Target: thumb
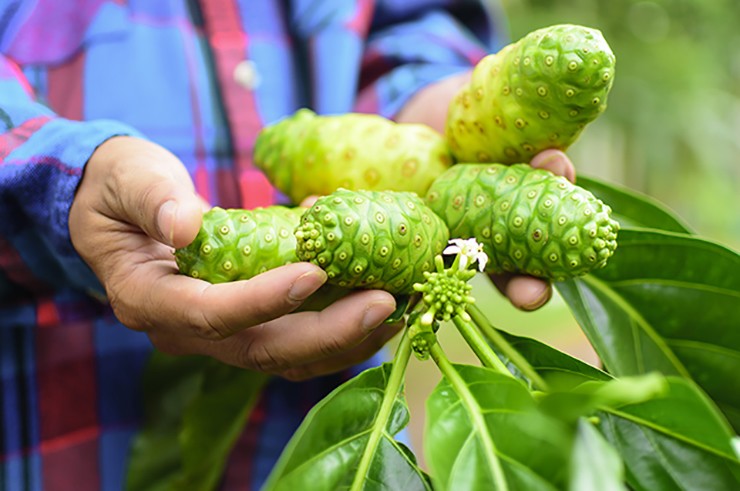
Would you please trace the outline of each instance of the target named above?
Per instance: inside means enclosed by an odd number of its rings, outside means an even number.
[[[97,180],[104,192],[102,204],[104,213],[110,217],[136,226],[152,238],[169,246],[180,247],[187,245],[195,238],[201,225],[204,206],[204,201],[195,191],[190,175],[182,162],[172,153],[160,146],[142,139],[127,137],[118,137],[107,141],[94,155],[96,162],[91,161],[90,176],[93,183]],[[97,161],[103,162],[96,166]]]
[[[173,189],[158,206],[154,205],[157,210],[152,216],[156,217],[156,221],[151,230],[145,230],[148,235],[169,246],[177,248],[186,246],[194,240],[200,228],[202,221],[202,215],[207,205],[197,194],[178,191]]]

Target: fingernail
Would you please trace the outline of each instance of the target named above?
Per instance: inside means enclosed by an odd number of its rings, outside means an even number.
[[[309,297],[313,293],[325,283],[327,276],[323,270],[319,269],[305,273],[296,279],[291,286],[288,295],[289,298],[294,301],[302,301]]]
[[[173,200],[169,200],[160,206],[158,214],[158,221],[157,225],[161,237],[165,239],[169,245],[173,244],[175,224],[176,222],[178,207],[177,202]]]
[[[395,311],[395,306],[393,303],[385,302],[379,302],[370,305],[366,311],[363,318],[362,323],[363,328],[368,331],[374,330],[377,327]]]
[[[547,303],[550,299],[552,294],[552,288],[548,286],[542,291],[535,301],[529,303],[521,306],[521,309],[527,311],[532,311],[537,309],[541,307]]]

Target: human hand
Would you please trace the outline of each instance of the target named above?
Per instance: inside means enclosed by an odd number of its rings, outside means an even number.
[[[404,123],[423,123],[444,134],[449,103],[463,85],[469,81],[471,72],[467,71],[442,80],[426,87],[409,100],[397,116],[396,121]],[[493,283],[510,301],[517,308],[528,311],[535,310],[546,304],[552,296],[552,287],[548,281],[526,275],[505,273],[491,276]],[[535,156],[530,163],[533,167],[546,169],[557,175],[565,176],[570,182],[575,182],[575,169],[568,156],[559,150],[551,149],[542,152]]]
[[[91,157],[70,211],[69,226],[73,245],[104,285],[113,312],[123,324],[132,329],[146,332],[155,347],[166,353],[209,355],[226,363],[298,380],[338,371],[368,358],[387,342],[401,327],[382,323],[395,310],[395,301],[388,292],[376,291],[357,292],[339,300],[320,312],[292,312],[326,281],[326,273],[310,263],[296,263],[269,271],[249,280],[215,285],[178,274],[171,249],[189,244],[198,232],[206,204],[196,194],[186,169],[175,156],[158,145],[132,137],[115,137],[102,144]]]

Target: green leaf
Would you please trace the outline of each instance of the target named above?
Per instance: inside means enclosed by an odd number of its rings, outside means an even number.
[[[616,451],[593,426],[589,421],[581,417],[577,424],[576,434],[570,461],[570,474],[569,491],[625,491],[624,480],[624,468],[621,458]]]
[[[454,374],[444,373],[445,377],[427,400],[427,416],[424,449],[436,489],[462,491],[466,490],[501,489],[552,490],[562,488],[567,479],[567,461],[571,445],[571,433],[565,424],[540,412],[534,399],[521,381],[486,368],[463,365],[451,365]],[[496,469],[503,472],[498,475]]]
[[[172,488],[173,481],[181,470],[182,453],[179,444],[179,434],[185,409],[196,396],[202,385],[203,379],[203,357],[172,357],[156,351],[150,357],[143,380],[143,389],[145,405],[145,425],[133,442],[128,469],[126,489],[131,490],[159,491]]]
[[[222,472],[228,455],[235,440],[246,423],[248,414],[257,398],[266,379],[265,375],[225,365],[211,358],[191,356],[174,357],[155,351],[145,371],[143,384],[146,404],[146,424],[134,441],[127,479],[127,489],[139,491],[161,491],[177,489],[204,490],[214,489]]]
[[[652,371],[692,378],[713,398],[736,427],[740,429],[740,395],[737,374],[740,369],[740,256],[731,250],[700,238],[652,230],[628,229],[620,232],[618,249],[605,268],[584,277],[559,283],[557,287],[610,373],[618,376],[640,374]]]
[[[613,409],[606,409],[600,413],[600,429],[624,459],[627,470],[627,480],[631,487],[637,490],[651,490],[692,489],[711,490],[740,489],[740,464],[732,446],[733,433],[705,395],[691,381],[669,376],[669,390],[665,395],[654,399]]]
[[[179,481],[188,490],[208,490],[215,489],[225,467],[228,456],[233,446],[247,422],[248,416],[256,403],[268,376],[259,372],[249,371],[210,360],[205,370],[203,384],[199,394],[188,406],[183,416],[183,423],[179,437],[182,450],[183,473]]]
[[[381,439],[372,457],[367,475],[361,477],[364,490],[398,489],[406,491],[431,489],[426,477],[407,448],[392,438],[407,425],[409,418],[408,409],[401,393],[396,395],[387,419],[381,420],[377,417],[388,386],[392,368],[391,363],[365,371],[336,389],[311,410],[289,443],[272,472],[264,489],[269,490],[327,489],[349,489],[356,477],[358,465],[365,451],[371,434],[376,425],[382,425]]]
[[[691,234],[692,232],[682,219],[662,203],[649,196],[628,188],[609,183],[595,178],[578,175],[577,184],[592,192],[598,198],[611,207],[613,211],[613,218],[620,222],[621,227],[638,227],[651,228],[674,232]]]
[[[566,390],[589,380],[612,380],[611,376],[603,371],[537,340],[530,338],[517,336],[500,331],[509,342],[547,382],[552,389]]]

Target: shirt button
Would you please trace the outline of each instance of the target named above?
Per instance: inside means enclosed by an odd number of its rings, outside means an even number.
[[[243,60],[238,63],[234,70],[233,76],[235,81],[242,87],[248,90],[254,90],[259,86],[261,79],[255,63],[251,60]]]

